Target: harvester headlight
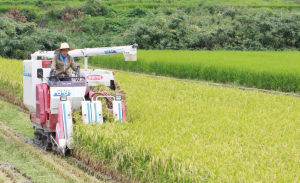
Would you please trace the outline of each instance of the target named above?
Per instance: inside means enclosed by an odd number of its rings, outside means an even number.
[[[60,101],[67,101],[67,96],[66,95],[64,96],[60,96]]]
[[[121,101],[122,99],[122,95],[116,95],[115,98],[116,101]]]

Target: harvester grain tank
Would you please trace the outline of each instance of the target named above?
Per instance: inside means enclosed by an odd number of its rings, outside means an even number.
[[[105,85],[111,89],[115,89],[114,74],[112,71],[96,69],[88,70],[88,58],[91,56],[102,55],[123,54],[125,61],[137,61],[137,44],[126,46],[112,47],[92,48],[78,49],[68,52],[73,57],[84,57],[85,63],[85,69],[80,69],[79,65],[76,72],[70,70],[70,77],[71,81],[61,81],[60,78],[55,76],[55,70],[51,70],[51,60],[57,54],[53,51],[38,51],[31,55],[31,60],[23,60],[23,101],[29,112],[30,120],[35,129],[33,143],[46,150],[52,150],[64,155],[68,152],[72,153],[73,118],[72,113],[76,110],[82,108],[82,120],[87,124],[103,124],[102,102],[98,98],[103,97],[107,99],[107,102],[111,103],[112,108],[110,110],[115,118],[121,122],[126,119],[125,110],[125,105],[121,101],[121,96],[110,96],[106,91],[98,92],[94,92],[91,88],[100,84]],[[98,94],[101,96],[94,97]]]

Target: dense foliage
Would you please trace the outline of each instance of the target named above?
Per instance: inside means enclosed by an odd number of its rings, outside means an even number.
[[[36,51],[41,50],[52,50],[57,48],[60,42],[66,41],[66,37],[48,29],[37,29],[35,23],[24,23],[16,22],[6,17],[0,18],[0,39],[1,37],[0,44],[0,56],[4,57],[13,58],[19,59],[30,58],[30,54]]]
[[[123,44],[129,44],[133,42],[139,43],[141,49],[201,49],[216,50],[220,49],[231,50],[272,50],[291,48],[299,49],[300,37],[300,13],[284,14],[279,14],[279,12],[273,11],[266,9],[255,10],[246,8],[220,7],[187,7],[180,9],[169,15],[165,15],[165,12],[160,12],[156,15],[150,15],[140,20],[139,24],[135,24],[132,28],[128,29],[121,38]]]
[[[93,37],[100,41],[94,43],[97,47],[100,42],[103,46],[118,45],[125,45],[135,43],[139,43],[141,49],[193,49],[216,50],[220,49],[231,50],[272,50],[299,49],[300,34],[299,29],[300,13],[292,11],[262,8],[260,9],[253,9],[246,7],[235,7],[200,3],[196,6],[164,7],[149,9],[140,7],[121,9],[116,9],[112,7],[102,5],[86,6],[81,10],[87,15],[91,15],[90,17],[82,20],[71,20],[73,23],[74,32],[77,32],[76,28],[80,27],[84,31],[80,33],[80,37]],[[98,7],[99,14],[95,13],[95,6]]]
[[[282,8],[252,8],[248,6],[230,6],[230,4],[214,3],[207,1],[192,2],[188,4],[171,2],[160,1],[152,4],[146,1],[141,1],[131,5],[126,1],[98,1],[94,0],[82,1],[69,1],[67,5],[57,1],[35,1],[22,2],[22,7],[19,6],[21,1],[14,1],[17,7],[23,22],[34,22],[19,25],[6,18],[1,19],[1,24],[10,24],[14,26],[1,26],[1,36],[6,40],[1,42],[1,56],[15,58],[26,58],[24,52],[28,51],[30,53],[40,49],[45,50],[53,50],[61,41],[66,41],[78,48],[91,47],[98,47],[138,43],[140,49],[163,49],[219,50],[298,50],[300,46],[300,14],[297,8],[292,9]],[[2,1],[0,12],[5,13],[11,16],[5,6],[6,1]],[[17,29],[23,29],[30,30],[17,33]],[[17,22],[21,19],[12,18]],[[60,33],[51,31],[57,29]],[[12,31],[16,33],[6,33]]]

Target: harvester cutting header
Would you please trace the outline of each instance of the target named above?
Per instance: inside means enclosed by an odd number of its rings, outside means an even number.
[[[72,154],[72,139],[73,129],[72,112],[80,108],[82,109],[82,119],[86,124],[90,124],[94,123],[99,124],[103,124],[102,104],[98,97],[105,97],[108,103],[112,106],[109,110],[113,113],[115,120],[126,121],[125,106],[121,101],[121,95],[111,96],[105,91],[101,92],[93,92],[92,87],[101,84],[105,85],[111,89],[115,89],[114,73],[111,71],[96,69],[88,70],[88,58],[91,56],[102,55],[123,54],[125,61],[137,61],[137,44],[128,46],[94,48],[76,49],[67,53],[72,57],[84,57],[85,63],[85,69],[81,69],[78,65],[73,71],[69,70],[64,72],[68,72],[66,76],[60,78],[60,73],[51,67],[52,63],[52,59],[61,52],[49,51],[38,51],[31,55],[31,60],[23,60],[23,99],[24,105],[28,108],[32,124],[35,129],[34,136],[34,143],[44,149],[56,151],[63,155],[68,151]],[[102,96],[95,97],[97,94]]]

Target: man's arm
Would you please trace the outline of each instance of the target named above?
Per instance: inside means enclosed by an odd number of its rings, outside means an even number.
[[[73,57],[69,56],[70,58],[70,67],[71,67],[73,71],[77,71],[75,62],[74,61]]]
[[[56,70],[56,56],[54,56],[52,60],[51,70],[55,70],[54,69]]]

